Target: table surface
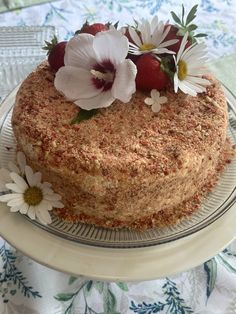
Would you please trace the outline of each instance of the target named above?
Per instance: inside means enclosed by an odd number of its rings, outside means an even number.
[[[122,313],[132,313],[145,314],[160,313],[183,314],[187,313],[210,314],[224,314],[236,313],[236,242],[210,260],[195,268],[168,278],[143,282],[110,282],[93,281],[88,278],[70,276],[47,268],[33,261],[8,245],[4,240],[0,238],[0,314],[39,314]],[[31,7],[11,12],[0,14],[0,26],[51,25],[55,26],[61,39],[69,39],[75,30],[79,29],[86,19],[90,22],[113,22],[120,21],[120,25],[133,22],[133,18],[138,19],[158,14],[162,20],[170,19],[170,11],[180,12],[181,6],[173,0],[91,0],[85,1],[63,0]],[[236,58],[222,58],[236,51],[236,33],[234,29],[236,12],[236,0],[200,0],[199,4],[198,23],[200,32],[206,32],[208,36],[209,55],[211,59],[220,60],[221,64],[227,61],[227,69],[231,69],[232,80],[225,76],[223,69],[219,71],[220,78],[232,83],[236,67]],[[198,1],[183,1],[188,9]],[[7,79],[1,82],[0,88],[6,83]],[[231,84],[231,90],[236,85]],[[232,91],[236,93],[236,89]]]

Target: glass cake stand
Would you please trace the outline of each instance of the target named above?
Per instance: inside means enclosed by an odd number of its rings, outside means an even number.
[[[215,255],[231,242],[236,236],[235,224],[236,212],[236,160],[234,159],[226,168],[214,190],[206,197],[200,209],[191,216],[172,226],[163,228],[156,228],[142,232],[126,230],[111,230],[80,223],[75,224],[63,222],[53,215],[52,225],[44,226],[39,223],[17,213],[10,213],[8,209],[4,204],[0,204],[0,235],[25,254],[45,265],[59,270],[77,275],[81,274],[95,279],[110,280],[142,280],[162,277],[194,267]],[[18,87],[5,100],[0,108],[0,166],[5,166],[9,161],[15,159],[15,145],[11,125],[11,115],[15,97]],[[228,135],[233,143],[236,143],[236,100],[232,93],[225,88],[225,92],[228,104],[229,118]]]

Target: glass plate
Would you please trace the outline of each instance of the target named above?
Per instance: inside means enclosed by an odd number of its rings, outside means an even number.
[[[0,92],[0,97],[3,98],[33,70],[41,61],[45,59],[46,52],[42,48],[45,44],[45,40],[50,41],[55,33],[55,27],[51,26],[21,26],[17,27],[0,27]]]
[[[228,164],[217,185],[214,189],[205,199],[200,209],[188,218],[184,219],[179,223],[168,227],[151,229],[144,232],[132,231],[124,229],[118,230],[112,230],[81,223],[67,223],[52,215],[52,224],[45,226],[36,221],[29,221],[37,226],[62,238],[76,242],[99,247],[122,248],[133,248],[151,246],[162,244],[182,238],[194,233],[202,229],[211,224],[222,216],[232,207],[236,200],[236,158],[229,164]],[[11,116],[16,90],[3,102],[4,113],[0,111],[0,160],[2,166],[6,165],[9,160],[14,160],[15,156],[15,145],[11,125]],[[232,93],[225,89],[226,98],[228,103],[229,121],[228,136],[235,145],[236,143],[236,100]]]

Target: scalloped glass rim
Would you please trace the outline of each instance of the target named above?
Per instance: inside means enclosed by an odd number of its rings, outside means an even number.
[[[54,215],[52,215],[52,224],[45,226],[37,221],[32,221],[26,215],[25,218],[35,225],[55,235],[67,240],[97,247],[120,248],[137,248],[150,246],[154,246],[173,241],[183,238],[203,229],[211,224],[225,214],[233,205],[236,201],[236,160],[234,159],[226,168],[217,185],[211,193],[207,196],[200,209],[189,217],[184,219],[179,223],[168,227],[160,228],[155,228],[142,232],[126,230],[127,229],[115,230],[107,229],[81,223],[74,224],[64,222]],[[0,159],[4,165],[10,159],[14,159],[15,149],[3,151],[4,145],[13,146],[13,141],[10,120],[11,111],[14,100],[14,96],[17,91],[16,88],[3,103],[4,113],[0,119],[0,143],[3,143],[0,147]],[[236,98],[228,89],[224,87],[228,104],[229,116],[229,122],[228,135],[234,144],[236,143]],[[2,111],[0,109],[0,118]]]

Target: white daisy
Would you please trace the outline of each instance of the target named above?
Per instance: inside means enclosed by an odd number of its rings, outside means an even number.
[[[160,21],[159,23],[157,15],[152,19],[151,23],[147,20],[143,20],[138,25],[136,31],[133,27],[129,27],[129,33],[134,43],[130,43],[129,53],[136,55],[139,55],[149,53],[153,53],[157,55],[167,53],[175,53],[167,49],[166,47],[170,46],[178,42],[180,40],[175,39],[164,41],[170,30],[171,26],[165,27],[167,25]]]
[[[22,214],[26,214],[33,220],[37,218],[42,224],[47,224],[51,223],[51,218],[49,212],[53,207],[58,208],[62,208],[64,207],[60,200],[61,200],[61,196],[53,192],[51,188],[51,184],[46,182],[41,183],[41,173],[38,172],[34,173],[30,166],[29,168],[26,164],[24,174],[25,172],[25,179],[17,173],[13,172],[9,173],[13,183],[7,183],[6,188],[11,192],[0,196],[0,202],[6,202],[9,207],[11,212],[18,212],[18,211]]]
[[[206,45],[203,43],[198,44],[196,43],[194,44],[185,49],[185,48],[189,34],[187,31],[184,36],[178,52],[177,57],[173,56],[175,62],[176,68],[176,72],[174,75],[174,89],[177,94],[178,89],[182,90],[183,92],[192,96],[196,96],[198,92],[199,93],[206,92],[206,86],[210,85],[210,81],[201,77],[205,74],[209,72],[207,70],[204,66],[204,64],[207,59],[205,56],[206,52],[205,53]]]
[[[87,110],[98,108],[106,107],[110,106],[115,99],[118,99],[125,103],[129,101],[132,95],[136,91],[135,80],[137,70],[135,65],[130,59],[125,59],[128,53],[129,44],[127,38],[120,32],[116,30],[109,30],[97,33],[95,36],[88,34],[79,34],[73,37],[68,43],[66,47],[64,60],[65,66],[60,68],[56,75],[54,83],[57,90],[59,91],[81,108]]]
[[[160,92],[155,89],[154,89],[152,90],[151,91],[151,97],[145,98],[144,102],[148,105],[152,106],[152,111],[156,113],[160,111],[161,107],[161,105],[167,102],[168,101],[167,97],[164,96],[160,96]]]
[[[0,171],[0,192],[7,191],[6,184],[12,182],[12,180],[10,176],[10,172],[14,172],[21,175],[24,175],[24,171],[26,164],[26,159],[24,154],[22,153],[24,152],[18,151],[16,155],[16,159],[17,163],[9,162],[7,168],[1,168]]]

